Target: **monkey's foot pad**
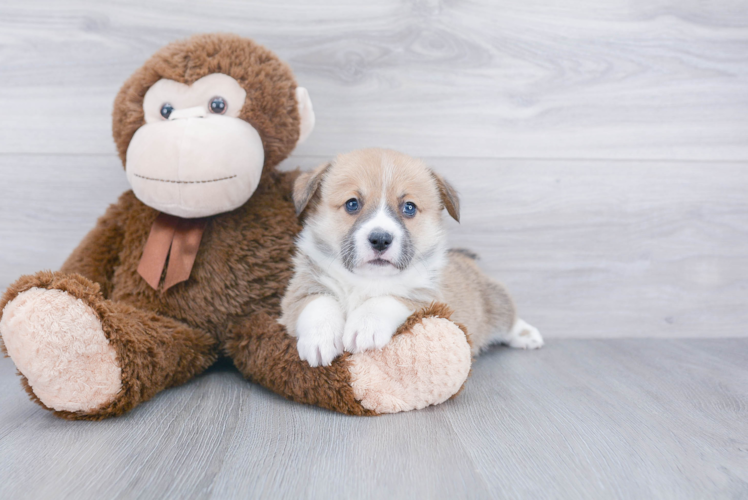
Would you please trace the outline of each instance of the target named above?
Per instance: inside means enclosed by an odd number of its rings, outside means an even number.
[[[0,332],[8,353],[18,369],[27,380],[33,392],[45,406],[60,411],[89,411],[102,407],[113,399],[121,388],[121,370],[117,362],[114,348],[110,345],[97,316],[87,304],[61,290],[51,289],[31,288],[16,297],[6,305],[0,324]]]
[[[384,349],[359,353],[350,357],[353,393],[365,408],[381,413],[392,413],[418,409],[444,402],[460,390],[469,374],[471,365],[471,351],[464,332],[451,321],[438,317],[428,317],[413,325],[407,332],[395,336]]]

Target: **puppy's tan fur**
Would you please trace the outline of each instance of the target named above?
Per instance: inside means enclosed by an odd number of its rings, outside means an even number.
[[[467,327],[474,354],[493,342],[504,342],[517,347],[539,347],[543,342],[536,330],[517,319],[515,307],[507,291],[478,268],[475,255],[463,250],[447,250],[443,221],[443,209],[459,221],[459,197],[450,184],[432,171],[421,161],[398,152],[380,149],[364,149],[341,155],[333,161],[299,176],[295,183],[293,196],[297,211],[305,217],[305,227],[298,241],[294,275],[282,303],[282,322],[292,335],[298,336],[301,357],[304,331],[298,321],[309,321],[301,314],[321,297],[332,297],[340,307],[329,306],[323,316],[343,316],[328,322],[323,318],[319,331],[327,331],[315,341],[320,349],[312,363],[326,364],[332,358],[324,356],[326,342],[330,352],[343,352],[335,336],[357,337],[348,330],[392,329],[392,325],[370,325],[359,318],[368,301],[385,296],[392,297],[405,306],[402,314],[420,309],[435,301],[444,302],[454,310],[453,319]],[[371,264],[371,251],[358,233],[378,220],[391,225],[395,235],[392,247],[382,254],[391,264]],[[376,323],[377,315],[387,316],[391,310],[378,310],[369,310],[370,323]],[[418,207],[415,216],[407,216],[402,209],[407,201]],[[356,213],[347,212],[346,201],[356,199],[360,205]],[[356,345],[344,339],[346,351]],[[522,342],[521,337],[534,338],[534,342]],[[381,338],[389,339],[384,331]]]
[[[451,250],[448,254],[447,263],[444,267],[440,284],[441,298],[454,310],[453,317],[454,321],[465,325],[471,339],[474,354],[491,343],[495,339],[500,341],[508,336],[517,319],[515,306],[509,294],[503,286],[483,273],[477,265],[474,256],[466,252]]]

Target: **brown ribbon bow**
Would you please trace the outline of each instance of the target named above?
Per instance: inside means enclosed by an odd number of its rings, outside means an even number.
[[[158,289],[168,254],[169,262],[163,287],[164,291],[174,285],[187,280],[191,272],[208,218],[186,219],[162,213],[153,222],[137,271],[153,289]]]

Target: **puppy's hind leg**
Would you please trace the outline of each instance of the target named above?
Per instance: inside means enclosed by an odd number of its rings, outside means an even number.
[[[492,335],[490,343],[501,343],[513,348],[532,349],[536,349],[541,347],[545,344],[539,330],[518,317],[509,331],[497,332]]]

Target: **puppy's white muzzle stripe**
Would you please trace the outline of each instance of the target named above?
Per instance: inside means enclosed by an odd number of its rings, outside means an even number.
[[[394,263],[398,261],[401,257],[402,252],[403,230],[399,222],[394,219],[386,204],[382,204],[378,209],[375,215],[361,226],[357,231],[354,238],[356,249],[356,253],[359,257],[359,265],[378,258],[390,261]],[[382,252],[375,250],[369,240],[370,235],[375,232],[380,232],[389,233],[392,237],[392,241],[386,250]]]

